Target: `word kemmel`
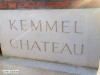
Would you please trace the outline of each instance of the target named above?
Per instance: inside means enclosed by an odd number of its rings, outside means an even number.
[[[69,33],[73,33],[82,34],[84,33],[78,30],[82,30],[83,29],[79,29],[79,23],[76,21],[56,21],[52,22],[46,21],[42,21],[40,20],[36,22],[33,20],[10,20],[8,21],[10,30],[12,30],[16,31],[14,30],[19,31],[30,31],[28,30],[32,31],[45,32],[52,32],[50,31],[55,32]]]
[[[42,0],[40,1],[36,0],[26,1],[22,0],[24,1],[18,0],[4,0],[6,1],[1,1],[0,6],[1,9],[14,8],[12,9],[19,8],[69,8],[73,7],[71,8],[75,7],[74,8],[81,7],[85,8],[83,7],[100,7],[100,1],[98,0],[89,0],[91,1],[83,0],[55,0],[57,1],[53,0],[55,1],[51,0]]]

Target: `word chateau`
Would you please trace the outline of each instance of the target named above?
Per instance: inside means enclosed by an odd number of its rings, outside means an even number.
[[[16,40],[12,39],[8,42],[10,42],[10,47],[15,49],[24,50],[34,51],[43,52],[48,52],[46,53],[50,52],[64,54],[79,55],[83,55],[84,45],[82,44],[72,44],[57,42],[49,42],[39,41],[25,40]]]
[[[73,22],[69,21],[50,21],[52,20],[48,21],[44,21],[38,20],[39,21],[27,20],[9,20],[10,31],[11,30],[16,30],[27,31],[31,31],[46,32],[57,32],[66,33],[70,33],[83,34],[82,30],[81,32],[82,29],[77,21],[71,21]]]

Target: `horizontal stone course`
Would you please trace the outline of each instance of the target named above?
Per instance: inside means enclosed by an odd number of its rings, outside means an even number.
[[[15,74],[13,73],[17,73],[17,75],[32,75],[34,74],[39,75],[43,74],[44,75],[96,75],[97,69],[96,69],[81,67],[78,66],[78,67],[67,65],[60,64],[47,62],[42,61],[38,61],[26,59],[12,58],[4,57],[0,57],[0,70],[1,68],[0,73],[0,75],[2,75],[6,72],[3,70],[7,70],[11,72],[9,73]],[[14,70],[17,72],[12,72],[12,70]]]

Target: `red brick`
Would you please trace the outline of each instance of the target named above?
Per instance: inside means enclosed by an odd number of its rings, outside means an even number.
[[[74,0],[72,1],[71,2],[71,6],[79,6],[81,2],[82,1],[77,1],[79,0],[75,1]]]
[[[45,2],[38,2],[37,5],[37,7],[45,7]]]
[[[24,3],[18,3],[18,7],[27,7],[28,5],[28,3],[26,2],[22,2]]]
[[[28,6],[26,7],[35,7],[35,2],[28,2]]]
[[[64,7],[69,6],[69,2],[48,2],[47,6],[48,4],[48,7]]]
[[[8,8],[16,8],[16,3],[11,3],[7,5],[10,7]]]
[[[0,4],[0,8],[8,8],[8,5],[6,4]]]
[[[35,2],[20,2],[22,3],[18,3],[18,7],[23,7],[21,8],[26,7],[35,7]]]

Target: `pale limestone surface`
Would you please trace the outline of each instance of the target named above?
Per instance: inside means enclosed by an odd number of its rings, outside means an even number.
[[[14,70],[20,70],[15,74],[14,73],[14,72],[11,74],[15,75],[96,75],[97,70],[96,69],[81,67],[77,67],[68,65],[60,64],[52,63],[48,62],[38,61],[26,59],[13,58],[9,58],[1,57],[0,60],[0,70],[1,68],[0,73],[0,75],[4,75],[5,72],[1,71],[4,70],[11,70],[9,71]]]
[[[10,56],[14,57],[27,58],[32,59],[49,61],[58,63],[62,63],[69,64],[77,66],[83,66],[97,68],[98,66],[100,55],[100,13],[100,9],[58,9],[54,10],[50,9],[52,10],[5,10],[0,10],[0,20],[1,34],[2,52],[4,56]]]

